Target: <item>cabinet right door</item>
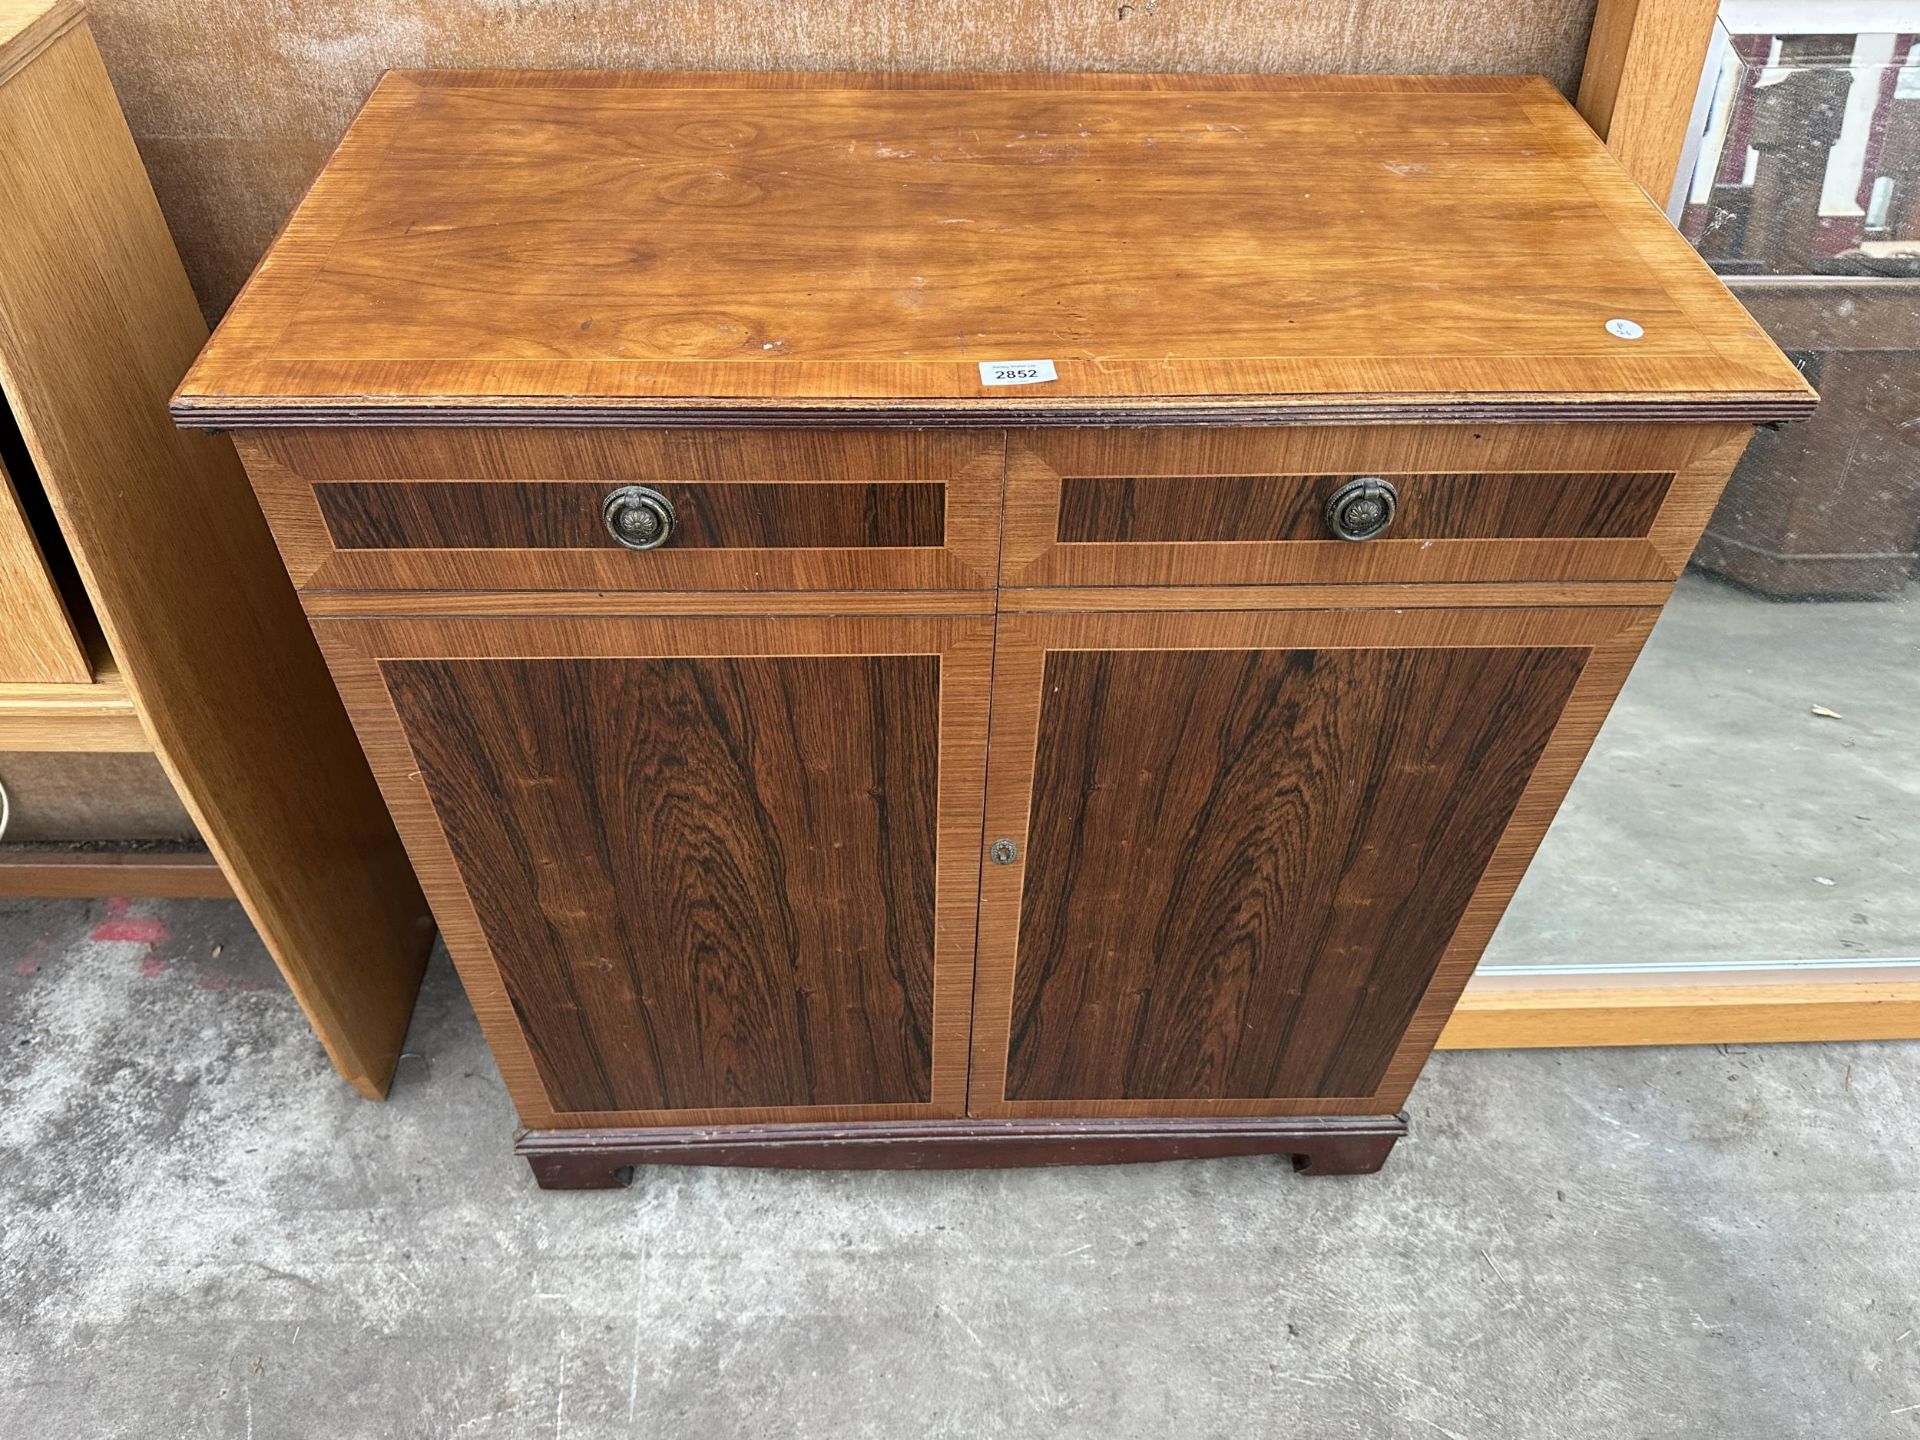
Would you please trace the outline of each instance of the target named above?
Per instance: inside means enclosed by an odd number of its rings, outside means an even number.
[[[1656,608],[1575,608],[1002,614],[997,639],[969,1113],[1002,1117],[1236,1116],[1387,1113],[1402,1103],[1657,615]]]

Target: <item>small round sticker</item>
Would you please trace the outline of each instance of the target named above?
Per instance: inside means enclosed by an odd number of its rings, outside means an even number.
[[[1606,331],[1620,340],[1637,340],[1645,334],[1643,327],[1630,319],[1622,318],[1612,318],[1605,322]]]

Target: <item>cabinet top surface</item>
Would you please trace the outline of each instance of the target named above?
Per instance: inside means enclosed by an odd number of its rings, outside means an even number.
[[[1801,378],[1552,87],[1536,77],[922,76],[425,71],[387,74],[174,398],[187,424],[466,423],[1071,423],[1288,419],[1776,419],[1806,413],[1814,397]],[[1052,380],[988,385],[981,362],[1050,361]]]

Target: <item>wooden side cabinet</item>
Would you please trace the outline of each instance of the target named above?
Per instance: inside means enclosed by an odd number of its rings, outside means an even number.
[[[208,334],[78,0],[0,0],[0,786],[27,760],[154,757],[149,780],[172,809],[174,795],[207,849],[167,855],[0,845],[0,896],[158,895],[239,899],[341,1076],[370,1099],[387,1093],[434,936],[426,905],[230,443],[172,425],[166,399]],[[17,840],[25,807],[9,806]]]
[[[1377,1169],[1406,1125],[1398,1113],[1756,423],[1807,414],[1813,395],[1548,86],[1529,80],[392,75],[386,79],[174,401],[184,424],[229,429],[527,1127],[518,1145],[543,1185],[613,1185],[647,1162],[942,1167],[1283,1153],[1308,1172]]]

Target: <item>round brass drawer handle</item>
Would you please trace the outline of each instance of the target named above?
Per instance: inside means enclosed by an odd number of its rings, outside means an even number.
[[[667,543],[673,532],[676,518],[672,502],[658,491],[642,486],[623,486],[609,493],[602,504],[602,518],[608,533],[621,545],[631,549],[642,550],[657,548]]]
[[[1363,476],[1349,481],[1338,488],[1326,502],[1325,522],[1330,533],[1340,539],[1353,542],[1366,541],[1377,537],[1389,527],[1397,510],[1398,494],[1393,484],[1381,477]]]

